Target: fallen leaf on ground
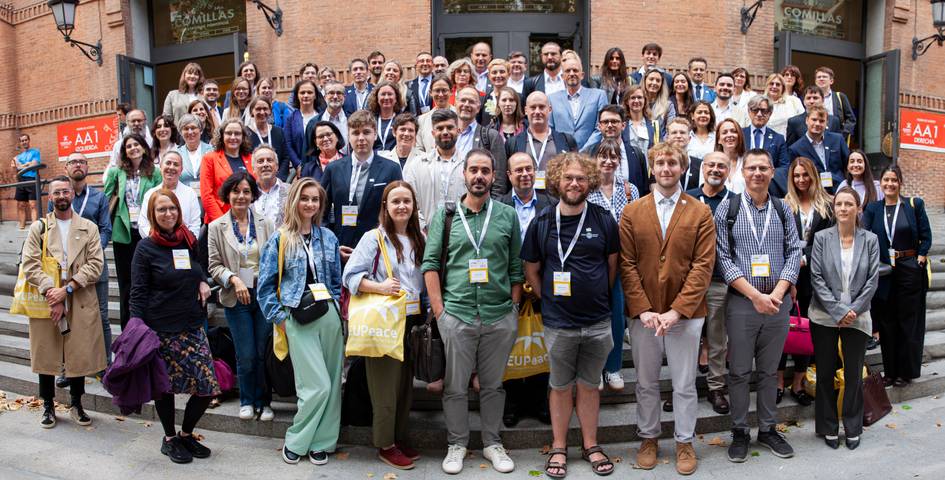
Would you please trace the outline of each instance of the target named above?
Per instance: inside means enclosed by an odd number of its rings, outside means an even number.
[[[551,446],[546,444],[547,445],[543,445],[539,451],[540,454],[542,455],[546,455],[550,452],[551,448]]]
[[[121,416],[115,416],[114,418],[116,421],[123,422],[126,420],[125,417]]]
[[[543,473],[543,472],[536,470],[530,470],[528,473],[528,475],[534,477],[538,477],[542,475]]]
[[[383,477],[383,480],[396,480],[398,477],[395,473],[391,472],[387,472],[389,473],[385,473]]]
[[[942,423],[940,422],[936,422],[936,426],[940,428],[942,427]]]
[[[776,428],[777,432],[781,433],[785,433],[789,432],[789,429],[787,425],[782,423],[778,423],[780,424],[776,424]]]
[[[368,478],[373,478],[374,476],[374,474],[372,473],[368,473],[366,474]]]
[[[902,405],[902,409],[905,410],[910,410],[913,408],[909,405]]]
[[[896,429],[897,427],[898,426],[894,423],[889,423],[885,425],[888,428],[892,429]]]
[[[622,461],[622,457],[618,456],[614,456],[612,459],[613,463],[621,463]]]
[[[726,444],[719,436],[715,436],[706,443],[709,445],[714,446],[718,446],[722,447],[726,446]]]
[[[335,457],[339,460],[346,460],[349,458],[350,454],[349,452],[339,452],[335,454]]]
[[[753,451],[751,454],[751,456],[756,457],[760,456],[760,453],[757,451]]]
[[[481,463],[479,466],[480,469],[484,469],[488,468],[488,465],[484,463]]]

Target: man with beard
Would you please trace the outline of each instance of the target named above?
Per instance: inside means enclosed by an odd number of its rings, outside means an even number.
[[[504,141],[496,130],[482,126],[476,120],[482,105],[479,93],[474,87],[468,86],[456,92],[456,108],[458,115],[458,132],[456,150],[459,158],[466,158],[468,152],[474,149],[484,149],[489,150],[496,162],[495,181],[493,185],[493,196],[503,195],[508,189],[508,181],[505,173],[507,169],[507,159]]]
[[[381,80],[381,76],[383,72],[383,68],[386,61],[386,56],[381,52],[376,50],[371,52],[367,58],[368,66],[370,73],[370,83],[377,85]]]
[[[541,60],[545,70],[538,74],[525,80],[522,91],[522,97],[527,99],[530,94],[535,91],[540,91],[548,95],[565,89],[565,84],[560,74],[561,60],[561,46],[555,42],[546,42],[540,49]]]
[[[345,94],[345,87],[341,82],[334,80],[330,80],[324,87],[324,94],[327,106],[326,110],[320,115],[316,121],[309,122],[306,128],[305,139],[311,139],[316,124],[320,121],[326,121],[330,122],[336,126],[342,134],[343,140],[346,146],[341,153],[347,153],[347,136],[348,132],[347,119],[347,115],[344,110]]]
[[[723,120],[730,118],[734,119],[740,126],[744,127],[748,125],[749,121],[746,112],[740,107],[731,101],[734,91],[734,77],[729,73],[721,73],[716,80],[716,97],[711,103],[716,119],[716,125],[720,124]]]
[[[650,191],[649,171],[643,151],[631,143],[628,137],[622,137],[622,133],[626,127],[626,110],[620,105],[605,105],[598,114],[597,128],[603,138],[609,138],[618,140],[621,146],[621,161],[617,173],[620,177],[634,185],[642,196]],[[589,154],[592,158],[596,158],[600,142],[598,141],[586,147],[581,151]],[[592,138],[599,137],[596,133]]]
[[[547,95],[541,91],[528,94],[525,105],[525,113],[528,120],[528,126],[526,130],[512,138],[506,145],[506,152],[508,156],[521,152],[530,154],[536,162],[537,166],[534,188],[540,190],[546,190],[546,172],[549,161],[559,153],[577,151],[577,143],[571,135],[555,131],[550,125],[552,108]]]
[[[274,226],[282,225],[285,204],[290,186],[276,176],[278,160],[275,151],[268,147],[263,146],[255,150],[252,157],[253,173],[256,179],[259,192],[259,196],[253,204],[256,212],[272,221]]]
[[[211,114],[216,116],[215,117],[217,124],[221,121],[224,108],[222,104],[218,104],[219,96],[219,84],[214,80],[210,79],[206,79],[203,85],[202,92],[205,101],[212,111]]]
[[[658,464],[658,440],[662,427],[660,420],[660,373],[665,352],[673,387],[674,420],[676,447],[676,467],[678,474],[687,475],[696,472],[697,460],[693,446],[698,400],[695,382],[700,338],[706,312],[705,292],[708,287],[715,262],[716,231],[710,208],[681,191],[680,176],[688,167],[684,153],[673,145],[662,143],[650,149],[648,157],[655,179],[652,194],[626,207],[620,222],[621,276],[630,323],[631,348],[638,379],[636,387],[638,434],[643,440],[637,455],[636,464],[639,468],[652,469]]]
[[[527,280],[541,300],[545,342],[549,357],[550,377],[549,405],[551,414],[553,441],[545,469],[548,476],[561,477],[567,472],[567,434],[572,415],[576,410],[582,433],[582,457],[591,463],[593,471],[599,475],[609,473],[615,466],[597,444],[597,428],[600,398],[598,386],[607,356],[613,347],[609,293],[616,277],[619,241],[616,223],[610,213],[601,207],[586,201],[588,194],[599,187],[599,174],[596,162],[589,157],[579,153],[565,153],[553,158],[548,171],[549,193],[561,199],[556,208],[546,208],[528,228],[522,250]],[[577,383],[576,408],[572,400]]]
[[[603,90],[583,86],[584,74],[582,62],[578,59],[570,57],[561,62],[562,75],[566,86],[564,90],[547,95],[552,108],[551,126],[558,131],[573,135],[577,144],[581,146],[585,144],[595,129],[599,111],[609,103]]]
[[[467,192],[456,207],[448,232],[448,248],[445,254],[445,265],[440,265],[444,247],[443,240],[447,209],[439,209],[432,218],[422,268],[432,310],[444,343],[446,361],[444,382],[443,407],[449,447],[441,468],[450,475],[462,471],[469,438],[468,393],[471,376],[476,370],[480,383],[479,398],[483,453],[497,471],[505,473],[514,470],[514,463],[503,448],[499,434],[505,397],[501,384],[508,358],[518,331],[518,309],[524,278],[519,256],[521,248],[520,229],[515,209],[490,198],[496,162],[488,150],[474,149],[465,158],[463,174]],[[445,268],[444,285],[440,281],[440,267]]]
[[[458,133],[458,118],[456,113],[448,109],[433,111],[431,115],[432,128],[436,147],[406,164],[404,171],[404,180],[412,186],[416,192],[419,213],[422,225],[426,225],[433,217],[437,210],[449,202],[456,202],[466,190],[463,176],[462,159],[457,155],[456,144]]]
[[[107,168],[117,167],[122,147],[122,140],[128,135],[134,133],[142,136],[148,145],[142,147],[150,148],[153,144],[153,140],[147,122],[147,114],[142,110],[136,109],[131,111],[126,115],[127,127],[122,131],[112,149],[112,154]]]
[[[726,298],[728,289],[721,271],[715,266],[712,276],[706,295],[707,311],[705,325],[705,336],[707,347],[708,373],[706,379],[708,386],[707,400],[712,405],[715,412],[722,414],[729,414],[729,402],[726,396],[726,372],[727,338],[725,328],[725,320]],[[730,164],[726,155],[721,152],[710,152],[701,162],[702,185],[686,191],[687,194],[708,205],[714,215],[720,202],[729,197],[730,193],[725,186],[729,174]]]
[[[50,318],[29,318],[30,359],[32,371],[39,375],[39,394],[43,401],[44,409],[40,424],[42,428],[53,428],[56,423],[54,400],[55,395],[54,376],[64,371],[70,386],[71,401],[69,414],[73,421],[82,426],[91,425],[91,418],[84,412],[81,402],[85,384],[85,376],[97,374],[106,367],[103,333],[95,284],[101,277],[104,261],[100,235],[95,223],[75,214],[73,207],[74,188],[67,176],[52,178],[47,189],[55,210],[31,225],[22,252],[22,269],[26,282],[37,288],[50,307]],[[49,276],[44,270],[44,257],[52,257],[59,263],[58,278]]]

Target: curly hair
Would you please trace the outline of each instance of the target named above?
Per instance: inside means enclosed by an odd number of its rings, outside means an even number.
[[[212,145],[214,150],[225,151],[224,132],[228,125],[233,124],[239,125],[241,129],[243,138],[240,147],[239,155],[248,155],[252,153],[252,145],[249,133],[249,131],[238,118],[228,118],[223,120],[217,129],[214,135]]]
[[[566,152],[556,156],[548,163],[547,172],[547,176],[548,180],[547,185],[548,193],[555,197],[560,197],[563,192],[559,190],[558,186],[563,176],[565,170],[571,165],[577,163],[585,173],[588,179],[588,193],[597,190],[600,184],[600,173],[596,160],[585,154],[576,152]]]

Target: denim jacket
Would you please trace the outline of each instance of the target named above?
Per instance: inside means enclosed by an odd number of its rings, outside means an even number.
[[[283,230],[279,229],[270,238],[264,246],[260,261],[257,288],[257,299],[267,320],[275,324],[280,324],[287,319],[289,314],[286,307],[293,308],[298,306],[306,286],[307,261],[305,252],[301,247],[292,251],[286,249],[283,270],[281,288],[281,300],[277,293],[276,284],[278,276],[278,245]],[[314,230],[312,253],[320,275],[324,265],[328,265],[328,279],[322,279],[337,302],[340,297],[342,272],[338,239],[328,228],[320,227]],[[323,259],[320,240],[324,241],[324,252],[328,259]]]

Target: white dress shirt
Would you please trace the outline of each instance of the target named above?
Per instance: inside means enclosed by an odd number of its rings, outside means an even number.
[[[199,235],[201,224],[201,206],[200,199],[196,192],[190,187],[179,181],[177,185],[173,190],[178,199],[181,208],[182,220],[187,229],[196,236]],[[165,187],[162,184],[152,188],[146,192],[142,198],[142,201],[137,222],[138,231],[142,238],[146,238],[150,233],[150,225],[147,215],[149,208],[149,202],[153,193]]]
[[[544,81],[544,93],[549,96],[553,93],[567,89],[565,85],[559,70],[557,77],[551,77],[547,71],[543,71]]]
[[[671,196],[667,197],[660,192],[657,187],[652,190],[654,197],[658,218],[660,222],[661,230],[664,238],[679,199],[682,192],[678,185],[675,191]]]

